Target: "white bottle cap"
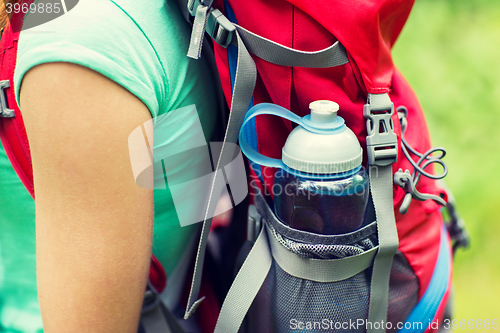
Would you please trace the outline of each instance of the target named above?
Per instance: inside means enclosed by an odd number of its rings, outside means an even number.
[[[333,101],[323,100],[319,100],[309,103],[309,107],[311,110],[311,121],[315,123],[330,123],[335,122],[337,117],[337,113],[339,109],[339,105]]]
[[[321,134],[313,132],[301,126],[297,126],[290,134],[282,150],[282,160],[284,164],[293,169],[304,172],[316,174],[321,174],[340,173],[352,170],[360,166],[362,161],[362,149],[356,136],[350,129],[343,125],[339,129]],[[340,105],[331,101],[320,100],[310,103],[311,114],[311,118],[307,125],[315,128],[315,124],[320,131],[326,123],[343,122],[342,118],[336,116]]]

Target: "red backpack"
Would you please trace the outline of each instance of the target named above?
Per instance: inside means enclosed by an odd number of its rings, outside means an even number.
[[[302,117],[309,113],[309,103],[318,100],[332,100],[340,105],[339,114],[358,137],[364,152],[364,165],[378,173],[371,180],[372,215],[377,222],[375,254],[365,266],[339,278],[327,277],[322,281],[304,271],[325,269],[311,260],[304,262],[279,249],[270,230],[280,224],[272,209],[272,195],[265,198],[259,193],[272,193],[276,169],[250,162],[250,181],[258,180],[259,191],[249,185],[254,205],[250,207],[248,221],[254,224],[252,246],[224,301],[215,332],[252,332],[315,331],[382,332],[436,332],[443,322],[451,288],[452,264],[452,240],[461,245],[467,244],[465,233],[455,218],[447,229],[442,216],[441,206],[449,206],[447,192],[435,181],[446,176],[447,170],[441,159],[446,154],[443,148],[431,149],[429,136],[422,109],[414,92],[392,62],[391,50],[410,12],[414,1],[376,0],[356,4],[343,1],[265,0],[249,1],[221,0],[190,0],[186,5],[178,1],[186,18],[195,17],[188,56],[197,59],[201,54],[204,31],[214,40],[214,52],[221,83],[230,112],[225,141],[232,143],[239,141],[241,147],[250,148],[267,157],[281,160],[282,148],[293,126],[291,121],[266,114],[257,115],[251,107],[260,103],[274,103]],[[197,300],[201,270],[214,203],[209,204],[203,229],[185,318],[190,316],[203,299]],[[369,277],[367,285],[360,289],[367,299],[347,290],[359,273]],[[233,153],[230,146],[219,157],[218,167],[226,165]],[[344,258],[350,265],[332,264],[337,270],[350,269],[357,265],[354,258]],[[433,162],[444,167],[442,175],[433,175]],[[315,319],[321,316],[335,320],[324,322]],[[315,293],[303,292],[312,285]],[[361,321],[363,325],[349,326],[353,322]],[[344,295],[337,298],[331,295],[336,293]],[[303,311],[317,312],[311,316]],[[430,155],[440,151],[440,156]]]

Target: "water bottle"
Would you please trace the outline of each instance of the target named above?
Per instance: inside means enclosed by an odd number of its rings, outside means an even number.
[[[275,212],[277,216],[284,224],[299,230],[328,235],[348,233],[362,226],[369,193],[369,180],[365,171],[361,165],[363,153],[355,134],[346,126],[344,120],[336,114],[340,106],[333,101],[320,100],[310,103],[311,113],[302,118],[283,108],[273,104],[263,103],[255,106],[249,110],[240,132],[240,146],[244,154],[255,163],[278,168],[273,188]],[[260,114],[271,114],[291,120],[299,125],[290,133],[282,150],[282,160],[274,159],[259,154],[247,142],[243,128],[249,120]]]

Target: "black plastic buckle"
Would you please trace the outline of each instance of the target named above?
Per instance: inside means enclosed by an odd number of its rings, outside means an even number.
[[[0,81],[0,117],[7,118],[12,118],[15,116],[14,111],[13,109],[9,109],[8,106],[7,100],[4,89],[9,88],[10,88],[10,84],[9,80],[4,80]]]
[[[217,9],[213,9],[210,13],[208,18],[206,27],[206,31],[213,39],[216,42],[223,47],[226,48],[232,43],[236,29],[234,25]]]
[[[471,238],[464,221],[458,213],[455,204],[454,199],[450,192],[448,192],[448,202],[446,206],[445,205],[447,219],[445,215],[445,222],[448,232],[453,243],[452,247],[453,251],[453,254],[455,254],[457,249],[461,247],[461,248],[466,249],[470,246]]]
[[[391,102],[391,108],[380,108],[374,107],[370,104],[365,104],[363,108],[363,115],[367,120],[366,125],[368,134],[366,138],[367,147],[368,163],[370,165],[385,166],[397,161],[398,154],[397,137],[394,131],[393,121],[392,121],[391,117],[394,113],[394,106]]]

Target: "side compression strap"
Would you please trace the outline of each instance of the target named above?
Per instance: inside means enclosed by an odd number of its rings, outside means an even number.
[[[393,181],[392,164],[397,158],[397,138],[393,131],[392,121],[390,118],[395,111],[388,94],[368,95],[368,102],[364,107],[364,115],[367,119],[367,145],[370,169],[370,186],[377,222],[379,249],[375,257],[372,274],[369,312],[368,320],[373,326],[366,333],[385,333],[382,323],[387,321],[388,297],[390,274],[394,255],[398,248],[398,238],[393,205]],[[379,323],[379,329],[375,329],[375,323]]]
[[[338,259],[318,259],[301,257],[286,248],[269,232],[268,238],[273,258],[282,269],[289,274],[295,277],[311,281],[322,282],[332,282],[344,280],[356,275],[371,266],[374,257],[379,247],[373,248],[360,254]],[[255,196],[255,203],[259,211],[266,223],[266,228],[270,229],[280,225],[281,223],[266,202],[263,196],[259,194]]]
[[[323,283],[341,281],[356,275],[371,266],[373,259],[378,248],[376,247],[357,255],[347,257],[338,259],[314,259],[301,257],[287,249],[274,237],[270,235],[269,240],[271,247],[273,256],[279,266],[286,272],[292,276],[302,279]]]
[[[322,50],[310,52],[297,50],[287,47],[251,32],[227,19],[219,10],[210,8],[213,0],[190,0],[188,4],[188,8],[191,14],[195,16],[193,26],[189,48],[187,56],[197,60],[201,56],[202,42],[205,31],[220,45],[226,48],[231,44],[240,45],[236,37],[237,33],[246,46],[249,52],[267,61],[278,65],[315,68],[322,68],[333,67],[344,64],[349,62],[345,49],[338,41],[329,47]],[[177,0],[179,3],[183,0]],[[189,8],[192,4],[193,8]]]
[[[375,211],[377,223],[379,245],[379,249],[375,257],[372,274],[369,312],[368,321],[373,324],[377,322],[387,322],[388,298],[390,274],[394,255],[398,248],[398,238],[393,207],[393,198],[392,165],[378,167],[378,171],[371,170],[370,175],[370,185]],[[385,329],[368,329],[366,333],[385,333]]]

